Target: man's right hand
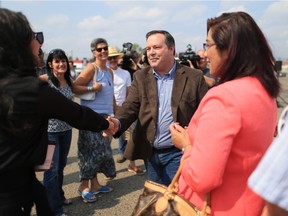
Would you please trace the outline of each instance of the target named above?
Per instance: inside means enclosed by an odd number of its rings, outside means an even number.
[[[120,124],[119,120],[110,116],[106,119],[110,122],[111,122],[114,127],[112,128],[109,127],[109,128],[103,131],[103,136],[106,137],[114,135],[117,131],[118,132]]]

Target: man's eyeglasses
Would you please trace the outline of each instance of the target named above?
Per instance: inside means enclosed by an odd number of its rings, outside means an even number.
[[[207,50],[211,47],[217,44],[213,43],[211,44],[205,43],[203,43],[203,49],[206,50]]]
[[[43,32],[34,32],[34,37],[39,43],[40,44],[42,45],[44,42],[44,37]]]
[[[117,60],[118,58],[118,56],[112,56],[107,58],[109,59],[107,60],[114,60],[112,59]]]
[[[97,52],[101,52],[102,50],[107,51],[108,50],[108,46],[104,46],[106,47],[96,48],[95,49]]]

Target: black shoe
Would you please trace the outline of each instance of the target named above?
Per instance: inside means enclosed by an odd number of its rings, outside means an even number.
[[[122,163],[126,161],[126,157],[125,159],[123,155],[121,155],[117,158],[116,162],[117,160],[117,163]]]

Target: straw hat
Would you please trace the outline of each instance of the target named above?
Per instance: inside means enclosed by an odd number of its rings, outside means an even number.
[[[120,53],[116,48],[110,47],[108,49],[108,54],[109,52],[108,56],[110,57],[115,56],[123,56],[123,53]]]

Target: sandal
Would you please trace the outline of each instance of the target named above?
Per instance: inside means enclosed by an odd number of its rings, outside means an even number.
[[[95,195],[99,194],[100,193],[108,193],[112,191],[114,190],[106,185],[105,186],[101,186],[101,188],[94,192],[92,193]]]
[[[145,173],[140,167],[136,166],[132,168],[131,166],[128,166],[128,171],[137,175],[141,175],[145,174]]]
[[[112,180],[116,177],[113,177],[105,176],[104,179],[107,180]]]
[[[88,190],[82,191],[82,193],[79,189],[78,191],[79,195],[82,197],[83,201],[83,202],[88,203],[92,203],[97,201],[97,198],[92,191]]]

